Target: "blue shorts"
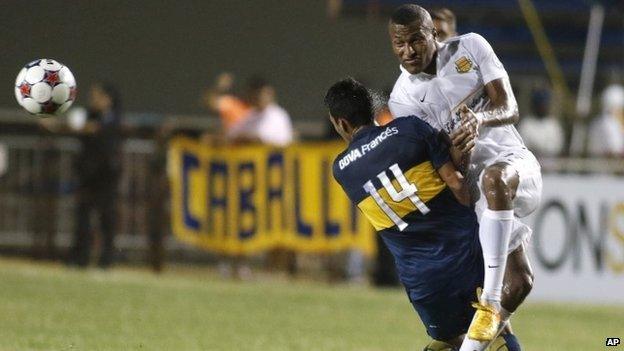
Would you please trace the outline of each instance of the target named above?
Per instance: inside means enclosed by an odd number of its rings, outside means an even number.
[[[452,282],[438,293],[428,297],[415,300],[411,298],[409,289],[407,289],[408,296],[430,336],[434,339],[442,341],[449,340],[466,333],[473,317],[475,310],[470,304],[477,300],[476,293],[476,288],[483,285],[483,269],[476,269],[472,272],[467,272],[466,276]]]

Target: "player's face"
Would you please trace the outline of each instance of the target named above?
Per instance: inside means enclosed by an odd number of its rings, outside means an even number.
[[[434,29],[425,27],[421,23],[416,23],[408,25],[402,25],[390,23],[389,27],[390,37],[394,54],[397,56],[402,66],[411,74],[416,74],[425,70],[430,64],[436,51],[436,38]]]

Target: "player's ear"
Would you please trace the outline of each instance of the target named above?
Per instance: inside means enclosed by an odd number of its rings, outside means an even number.
[[[432,34],[434,39],[437,40],[438,38],[438,33],[436,29],[434,28],[432,28]]]
[[[346,119],[342,118],[338,118],[337,120],[338,124],[342,131],[343,131],[349,135],[352,129],[351,124]]]

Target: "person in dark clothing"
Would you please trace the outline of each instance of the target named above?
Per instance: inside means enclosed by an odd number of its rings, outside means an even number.
[[[155,151],[151,156],[149,163],[149,174],[147,178],[148,187],[150,190],[147,195],[147,219],[149,250],[148,251],[148,260],[154,272],[158,273],[163,271],[165,260],[165,246],[166,232],[169,218],[167,208],[168,203],[169,187],[167,172],[167,160],[168,142],[175,132],[175,123],[166,121],[157,129],[154,140],[156,147]]]
[[[100,224],[101,239],[101,252],[98,263],[99,268],[107,268],[112,264],[114,251],[114,239],[116,227],[116,203],[118,183],[120,177],[121,115],[120,97],[116,89],[111,85],[101,83],[91,86],[89,100],[89,111],[86,123],[80,136],[82,147],[76,161],[76,168],[78,181],[76,215],[76,222],[74,242],[70,257],[70,263],[83,267],[89,265],[93,236],[93,232],[90,219],[92,213],[96,214]]]

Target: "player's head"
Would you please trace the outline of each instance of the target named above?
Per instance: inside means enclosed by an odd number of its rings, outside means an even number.
[[[434,27],[437,33],[439,41],[444,41],[451,37],[457,36],[456,27],[456,18],[453,12],[446,8],[439,8],[430,12],[431,16],[433,20]]]
[[[389,24],[389,32],[392,45],[393,51],[398,58],[401,64],[409,73],[414,74],[419,73],[426,69],[431,63],[438,47],[436,43],[437,34],[430,14],[423,8],[414,4],[406,4],[397,8],[391,16]]]
[[[374,113],[371,95],[365,86],[351,77],[339,81],[332,85],[326,93],[324,101],[329,111],[329,118],[337,132],[346,140],[350,141],[357,130],[363,126],[372,125]]]

